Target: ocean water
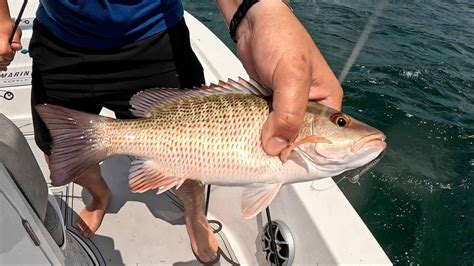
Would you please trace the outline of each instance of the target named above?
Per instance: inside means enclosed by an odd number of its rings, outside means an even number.
[[[343,108],[345,112],[382,130],[387,134],[388,149],[385,157],[372,171],[362,177],[360,186],[344,182],[338,184],[395,265],[413,264],[430,265],[472,265],[474,261],[474,9],[474,1],[410,1],[392,0],[379,18],[367,42],[343,84],[345,94]],[[377,1],[333,0],[292,0],[294,12],[306,27],[336,74],[340,73],[364,27],[376,7]],[[228,35],[226,27],[213,1],[199,0],[184,0],[185,8],[205,24],[235,52],[235,46]]]

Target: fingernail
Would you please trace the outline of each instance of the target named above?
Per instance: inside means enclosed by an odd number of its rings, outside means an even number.
[[[267,152],[272,155],[278,155],[284,148],[288,146],[288,141],[284,140],[283,138],[277,137],[271,137],[268,142],[267,145]]]

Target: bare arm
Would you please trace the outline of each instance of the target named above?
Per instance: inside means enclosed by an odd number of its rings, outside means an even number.
[[[16,51],[21,50],[21,45],[20,41],[21,37],[21,30],[18,28],[11,44],[9,43],[9,39],[14,26],[14,23],[11,18],[8,5],[7,0],[0,0],[0,71],[6,71],[8,66],[13,59]]]
[[[251,7],[237,29],[236,35],[238,55],[248,73],[266,86],[274,90],[273,110],[263,128],[262,135],[263,148],[271,155],[278,155],[287,145],[293,141],[301,127],[306,109],[308,99],[313,100],[336,109],[341,109],[343,91],[338,81],[314,42],[306,30],[289,8],[280,0],[261,0]],[[215,0],[228,25],[238,6],[243,0]]]

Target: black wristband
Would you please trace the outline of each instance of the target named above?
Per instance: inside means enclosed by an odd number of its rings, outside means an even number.
[[[256,3],[259,1],[257,0],[243,0],[243,1],[239,6],[232,19],[229,26],[229,33],[231,37],[234,42],[238,42],[237,41],[235,37],[237,29],[239,25],[243,18],[251,7]]]

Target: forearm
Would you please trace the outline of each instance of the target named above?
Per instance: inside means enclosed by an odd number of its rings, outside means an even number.
[[[283,20],[290,19],[297,20],[288,7],[282,0],[260,0],[250,8],[245,16],[239,24],[236,34],[236,39],[239,39],[240,36],[247,33],[251,31],[252,26],[257,22],[270,21],[273,19],[278,19]],[[216,0],[217,5],[221,12],[227,25],[229,25],[231,20],[242,0]]]

